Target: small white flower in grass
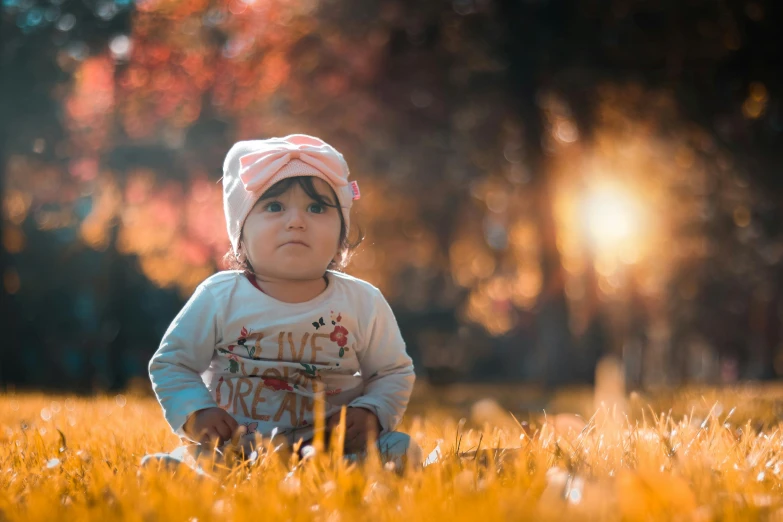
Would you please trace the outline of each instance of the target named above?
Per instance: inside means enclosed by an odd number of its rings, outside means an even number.
[[[470,492],[475,491],[476,487],[476,482],[475,478],[474,473],[466,469],[457,474],[454,478],[454,486],[456,490],[462,493],[466,493]]]
[[[333,481],[326,481],[321,487],[321,489],[324,495],[328,495],[336,491],[337,489],[337,484]]]
[[[574,477],[571,482],[569,487],[565,493],[566,498],[569,503],[574,504],[578,504],[582,501],[583,497],[583,493],[585,484],[585,480],[580,477]]]
[[[380,502],[384,501],[391,495],[391,491],[388,487],[383,484],[376,482],[372,482],[374,483],[369,484],[365,490],[364,501],[367,503]]]
[[[304,446],[301,451],[302,459],[302,460],[306,460],[315,457],[317,451],[315,447],[311,445]]]
[[[215,515],[219,516],[225,513],[226,509],[226,505],[224,500],[220,499],[222,500],[218,500],[212,505],[212,510]]]
[[[47,462],[46,467],[48,469],[53,469],[58,467],[62,464],[61,463],[60,459],[56,458],[52,458]]]
[[[293,473],[288,473],[284,479],[279,483],[279,489],[282,494],[289,496],[294,496],[300,493],[301,485],[299,478],[293,475]]]

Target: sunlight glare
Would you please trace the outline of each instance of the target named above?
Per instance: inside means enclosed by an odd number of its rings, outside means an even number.
[[[590,239],[599,250],[611,250],[619,247],[640,233],[641,225],[640,210],[637,203],[632,196],[618,187],[606,185],[598,187],[589,192],[584,201],[584,217]]]

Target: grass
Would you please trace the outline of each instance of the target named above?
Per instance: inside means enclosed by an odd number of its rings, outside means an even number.
[[[419,385],[401,430],[411,433],[427,454],[439,446],[442,459],[422,469],[399,474],[386,468],[373,456],[359,467],[327,454],[302,463],[269,455],[254,462],[219,471],[216,480],[200,478],[185,468],[175,472],[138,468],[139,460],[147,453],[172,450],[179,443],[164,424],[158,404],[150,397],[116,395],[87,398],[33,394],[0,394],[0,521],[7,520],[259,520],[320,520],[331,522],[354,520],[704,520],[783,520],[783,442],[780,430],[783,389],[746,387],[727,390],[685,390],[624,398],[613,408],[593,410],[590,390],[576,390],[547,394],[530,389],[463,387],[434,390]],[[589,421],[583,426],[571,412],[580,413]],[[502,406],[490,401],[475,402],[480,397],[494,397]],[[514,411],[517,422],[505,410]]]

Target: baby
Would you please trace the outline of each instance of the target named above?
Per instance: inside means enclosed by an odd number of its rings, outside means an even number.
[[[399,463],[421,461],[421,451],[408,435],[395,431],[407,406],[416,375],[392,311],[380,291],[371,284],[338,271],[345,266],[354,245],[348,239],[351,205],[360,195],[357,183],[348,181],[349,168],[339,151],[318,138],[298,134],[279,138],[238,142],[229,150],[223,165],[223,203],[232,250],[227,255],[234,270],[219,272],[202,282],[167,330],[148,367],[153,388],[171,429],[190,443],[169,454],[149,455],[145,460],[177,460],[198,455],[242,434],[281,437],[289,444],[313,440],[316,394],[325,397],[326,430],[332,430],[339,421],[341,406],[346,405],[345,451],[349,458],[361,458],[369,438],[376,440],[382,457]]]

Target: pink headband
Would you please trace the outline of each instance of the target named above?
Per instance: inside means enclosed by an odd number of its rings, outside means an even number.
[[[359,191],[357,182],[348,183],[349,169],[342,155],[334,148],[318,138],[301,134],[295,134],[280,138],[261,140],[241,141],[234,144],[227,154],[223,166],[223,199],[228,233],[234,252],[238,252],[239,239],[246,218],[260,196],[273,185],[283,179],[300,176],[312,176],[321,178],[330,185],[337,195],[346,225],[349,226],[349,214],[353,199],[359,199]]]

